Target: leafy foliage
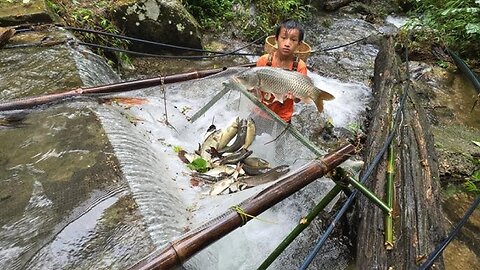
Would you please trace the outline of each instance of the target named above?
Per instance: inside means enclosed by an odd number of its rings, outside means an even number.
[[[233,1],[229,0],[181,0],[187,10],[194,16],[205,29],[222,29],[222,22],[226,22],[230,21],[234,18],[233,7]]]
[[[423,15],[418,19],[413,20],[434,29],[436,37],[442,40],[444,44],[450,48],[459,52],[464,55],[468,55],[474,57],[478,57],[477,54],[480,49],[480,0],[410,0],[413,4],[415,13]],[[419,16],[414,15],[415,18]]]
[[[305,20],[311,6],[307,4],[307,0],[259,0],[255,1],[243,0],[183,0],[184,4],[189,11],[199,22],[204,29],[216,29],[221,30],[228,26],[240,29],[242,34],[249,38],[257,38],[267,33],[271,33],[274,27],[282,20],[288,18],[292,18],[301,21]]]
[[[307,17],[308,11],[312,6],[307,5],[301,0],[259,0],[255,2],[255,10],[256,14],[251,19],[250,23],[246,25],[244,30],[246,35],[250,37],[259,37],[266,33],[271,33],[276,25],[281,21],[288,18],[292,18],[301,21],[305,20]],[[249,3],[249,0],[244,2]]]
[[[467,178],[465,184],[464,182],[464,187],[466,191],[478,194],[480,194],[480,170],[476,170],[469,178]],[[473,160],[474,164],[479,165],[480,165],[480,158]],[[476,146],[480,147],[480,142],[476,141],[472,141]]]
[[[57,14],[64,20],[66,25],[73,27],[83,28],[107,32],[114,34],[120,34],[120,30],[113,21],[110,10],[114,0],[86,1],[82,2],[73,0],[47,0],[46,2],[50,9]],[[127,49],[129,41],[98,35],[91,33],[75,33],[81,41],[113,47]],[[128,65],[131,61],[125,53],[117,53],[115,56],[118,61]],[[105,52],[99,49],[97,53],[105,56]]]

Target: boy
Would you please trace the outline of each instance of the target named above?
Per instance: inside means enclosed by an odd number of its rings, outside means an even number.
[[[278,27],[277,27],[275,36],[278,49],[274,53],[262,55],[257,61],[256,66],[269,66],[282,68],[299,72],[306,76],[307,74],[307,68],[305,62],[297,57],[294,53],[302,42],[304,37],[304,31],[302,26],[297,21],[290,19],[282,21]],[[283,104],[277,101],[273,102],[274,96],[260,91],[260,101],[264,104],[271,110],[288,123],[290,122],[294,108],[294,97],[288,98],[284,100]]]

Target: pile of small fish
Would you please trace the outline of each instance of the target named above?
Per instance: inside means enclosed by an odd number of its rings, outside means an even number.
[[[189,154],[184,151],[179,151],[179,157],[186,163],[190,164],[196,160],[200,159],[206,161],[205,172],[196,172],[192,173],[193,180],[200,181],[212,184],[210,195],[216,195],[236,192],[241,190],[273,181],[289,171],[289,165],[284,165],[272,168],[268,161],[260,158],[251,156],[253,151],[247,149],[255,139],[256,128],[253,119],[241,119],[238,117],[223,129],[217,129],[213,124],[208,130],[203,142],[195,152],[195,154]]]

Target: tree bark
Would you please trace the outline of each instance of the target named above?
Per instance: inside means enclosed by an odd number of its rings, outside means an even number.
[[[387,250],[384,245],[385,215],[380,209],[363,196],[359,199],[356,212],[358,225],[357,238],[357,269],[416,269],[420,265],[442,240],[445,234],[442,224],[441,208],[439,195],[440,189],[437,159],[432,135],[429,129],[423,109],[416,99],[414,90],[410,87],[401,118],[394,140],[395,166],[395,197],[393,207],[394,245],[392,250]],[[370,164],[373,159],[382,147],[390,131],[390,126],[401,96],[405,90],[406,81],[402,82],[406,75],[402,73],[399,67],[400,63],[394,49],[394,39],[386,38],[382,43],[380,51],[375,62],[373,109],[366,146],[366,164]],[[386,167],[386,154],[380,163],[367,181],[367,185],[376,195],[385,199]],[[436,269],[444,269],[443,258],[439,258],[435,264]]]

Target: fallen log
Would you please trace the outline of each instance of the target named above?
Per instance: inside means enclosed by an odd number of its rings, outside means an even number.
[[[252,216],[257,216],[274,205],[291,195],[315,180],[321,177],[355,154],[355,146],[351,144],[347,144],[326,155],[321,159],[312,161],[296,171],[284,176],[280,178],[278,182],[267,188],[258,194],[246,200],[239,205],[246,215],[242,215],[234,211],[231,212],[221,218],[215,218],[205,226],[187,234],[179,239],[169,243],[170,244],[158,253],[156,252],[149,255],[136,264],[130,269],[169,269],[180,265],[198,252],[205,248],[219,239],[248,222]]]
[[[43,96],[29,97],[17,100],[1,103],[0,104],[0,111],[17,110],[31,108],[36,106],[50,103],[76,97],[92,95],[116,93],[130,91],[155,86],[179,82],[202,78],[219,73],[226,70],[231,67],[224,67],[222,68],[196,71],[152,78],[129,81],[98,86],[86,88],[79,88],[59,93],[44,95]],[[255,66],[255,63],[250,63],[239,66],[248,67]]]
[[[374,86],[374,100],[372,116],[366,143],[366,163],[369,164],[379,150],[389,133],[392,116],[396,110],[395,106],[404,90],[409,92],[406,100],[401,123],[397,130],[393,145],[395,156],[395,173],[394,177],[395,197],[393,204],[393,217],[394,239],[393,245],[385,246],[384,232],[385,216],[381,210],[364,197],[359,198],[356,213],[358,225],[356,251],[356,269],[416,269],[427,257],[441,241],[445,234],[442,224],[443,217],[441,213],[439,176],[437,160],[432,133],[430,132],[422,106],[417,102],[414,91],[405,86],[410,84],[401,79],[406,77],[399,68],[400,64],[394,48],[394,39],[387,38],[383,41],[375,63]],[[385,156],[381,163],[367,180],[367,186],[376,194],[385,198],[386,178],[387,169]],[[436,265],[436,269],[444,269],[442,258]]]

